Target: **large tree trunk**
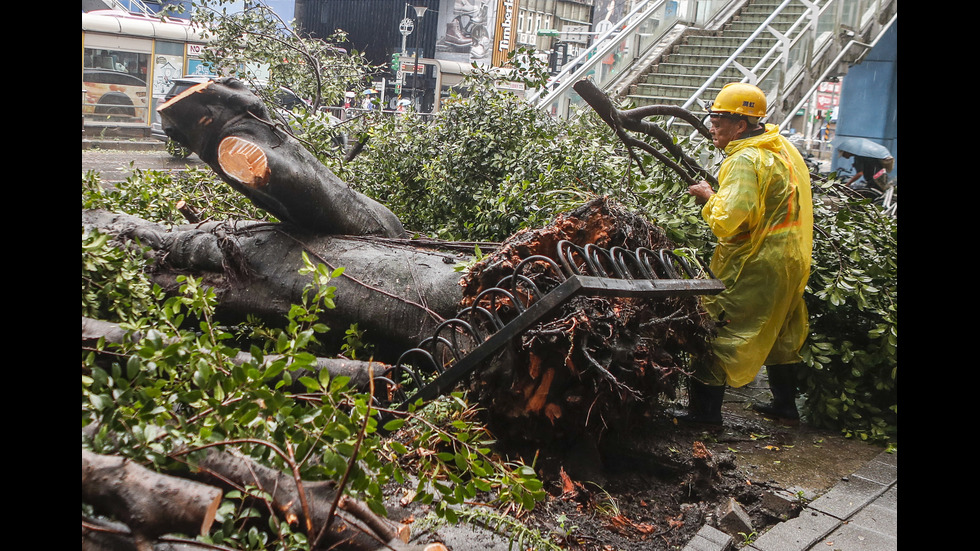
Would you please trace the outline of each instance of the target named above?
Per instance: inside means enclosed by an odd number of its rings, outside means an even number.
[[[247,314],[255,314],[273,324],[284,322],[291,305],[301,303],[303,289],[312,279],[298,273],[303,264],[302,253],[306,251],[313,262],[321,262],[332,268],[344,267],[342,276],[331,281],[336,288],[336,308],[326,311],[321,320],[334,328],[326,336],[340,338],[351,322],[366,330],[366,338],[377,345],[377,361],[393,361],[403,351],[414,346],[442,320],[453,315],[462,296],[458,273],[452,268],[459,258],[456,254],[413,245],[411,240],[326,235],[303,232],[280,225],[251,222],[231,223],[211,223],[168,228],[130,216],[99,211],[84,211],[82,215],[83,226],[112,234],[124,242],[138,242],[151,248],[158,260],[152,268],[151,279],[165,289],[176,290],[176,277],[187,273],[202,279],[216,290],[219,301],[217,316],[230,324],[245,321]]]
[[[372,199],[351,189],[287,133],[277,128],[261,100],[238,80],[228,78],[201,84],[172,99],[158,109],[164,131],[171,137],[197,154],[227,183],[279,219],[310,231],[323,234],[366,235],[401,237],[406,235],[401,223],[388,209]]]

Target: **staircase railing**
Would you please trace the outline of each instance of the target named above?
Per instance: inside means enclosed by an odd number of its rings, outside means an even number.
[[[585,49],[560,72],[551,78],[545,88],[549,93],[542,98],[540,91],[527,98],[538,107],[556,116],[567,118],[584,102],[572,88],[575,82],[590,76],[600,89],[604,89],[627,68],[647,53],[678,23],[695,24],[707,21],[734,0],[688,0],[679,2],[668,0],[643,0],[621,20],[596,39],[591,46]]]
[[[881,31],[877,35],[870,43],[865,43],[855,40],[850,40],[840,51],[832,62],[828,64],[824,70],[817,78],[813,79],[813,84],[782,120],[780,128],[787,128],[796,114],[810,100],[820,84],[828,79],[830,73],[837,70],[839,64],[847,58],[855,55],[853,50],[857,49],[862,52],[857,55],[855,61],[859,60],[874,47],[887,30],[897,21],[897,14],[893,14],[889,21],[882,25]],[[805,143],[808,148],[809,143]]]
[[[766,93],[771,115],[778,117],[784,116],[779,107],[781,98],[786,98],[805,78],[826,64],[825,57],[833,54],[837,38],[846,33],[853,34],[867,29],[889,9],[896,0],[784,0],[774,11],[705,82],[692,96],[683,103],[684,108],[691,110],[696,103],[706,101],[705,93],[726,68],[734,67],[744,74],[742,81],[754,84]],[[745,49],[759,42],[760,37],[773,36],[778,40],[751,69],[739,64],[736,59]],[[803,4],[807,9],[784,33],[773,28],[772,24],[785,8],[796,3]],[[837,66],[835,61],[830,67]]]
[[[783,119],[780,128],[786,128],[797,113],[813,96],[820,84],[828,79],[831,73],[838,70],[839,65],[848,59],[853,63],[859,62],[866,54],[872,50],[885,33],[898,19],[898,14],[894,13],[887,22],[882,24],[877,34],[867,43],[852,39],[838,52],[836,56],[817,77],[812,79],[812,84],[792,109],[788,110]],[[851,29],[845,24],[841,24],[840,28],[847,34],[851,34]],[[873,15],[877,15],[881,12],[877,9]],[[860,52],[855,54],[855,49]]]
[[[715,71],[681,106],[690,111],[697,103],[699,108],[703,102],[705,93],[726,70],[733,67],[743,74],[742,82],[747,82],[760,87],[766,94],[769,105],[774,105],[773,101],[781,91],[782,76],[790,72],[790,65],[795,71],[802,67],[798,59],[802,44],[811,39],[813,27],[811,23],[816,20],[820,10],[838,0],[784,0],[760,25]],[[776,42],[753,67],[747,68],[735,60],[748,48],[772,37],[776,37]],[[777,31],[773,24],[788,6],[800,2],[808,9],[784,32]],[[674,121],[667,121],[669,126]]]

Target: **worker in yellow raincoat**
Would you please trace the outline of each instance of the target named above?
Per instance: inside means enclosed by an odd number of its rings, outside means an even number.
[[[759,123],[766,114],[766,97],[759,88],[745,83],[732,83],[721,89],[710,110],[711,132],[714,145],[728,154],[719,171],[717,193],[705,180],[688,188],[702,207],[702,215],[718,241],[710,263],[711,271],[726,284],[726,291],[704,299],[704,306],[712,317],[725,320],[712,344],[714,357],[696,368],[691,382],[689,412],[682,420],[721,426],[721,407],[726,385],[738,388],[752,381],[765,364],[774,402],[753,406],[764,414],[791,424],[799,421],[795,400],[798,370],[802,361],[800,351],[809,332],[808,314],[803,296],[811,265],[813,214],[809,172],[800,152],[780,134],[777,125]]]

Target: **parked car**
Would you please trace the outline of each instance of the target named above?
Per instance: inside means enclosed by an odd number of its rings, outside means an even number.
[[[148,105],[147,100],[147,84],[143,79],[125,72],[108,69],[86,68],[83,71],[83,87],[85,94],[83,113],[103,115],[121,115],[142,118]]]
[[[275,98],[276,107],[273,114],[279,121],[288,126],[297,134],[301,134],[303,129],[297,126],[295,118],[292,114],[293,109],[300,106],[309,106],[309,103],[287,88],[281,86]],[[182,93],[193,86],[210,80],[214,77],[191,75],[172,80],[173,84],[164,97],[165,102]],[[173,144],[163,129],[158,113],[154,113],[154,121],[151,125],[151,133],[152,137],[168,143],[168,149],[176,156],[184,157],[190,154],[187,150]],[[321,116],[327,117],[328,123],[331,126],[341,123],[339,119],[327,113],[322,113]],[[347,142],[346,136],[340,134],[333,142],[339,146],[345,146]]]

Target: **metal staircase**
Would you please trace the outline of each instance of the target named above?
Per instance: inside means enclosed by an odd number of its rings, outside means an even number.
[[[756,67],[777,44],[778,40],[773,32],[752,36],[769,19],[768,26],[783,36],[807,11],[802,2],[794,2],[777,11],[781,4],[774,0],[749,0],[719,31],[686,35],[642,75],[637,83],[631,86],[626,96],[638,106],[657,104],[680,105],[687,107],[688,100],[699,93],[712,97],[727,83],[742,81],[746,76],[743,69]],[[710,78],[710,83],[704,91],[699,90]],[[720,66],[722,68],[718,75],[711,79]]]
[[[530,98],[541,108],[559,117],[573,117],[586,105],[571,87],[582,78],[591,78],[609,97],[627,99],[638,106],[652,104],[678,105],[695,112],[712,99],[726,82],[745,81],[763,88],[769,100],[770,121],[779,123],[792,116],[828,74],[844,75],[849,64],[858,62],[897,18],[897,0],[732,0],[725,2],[702,0],[670,1],[647,0],[612,28],[616,31],[602,36],[549,82],[547,96]],[[604,67],[601,62],[612,59],[615,63]],[[680,9],[667,9],[675,3]]]

